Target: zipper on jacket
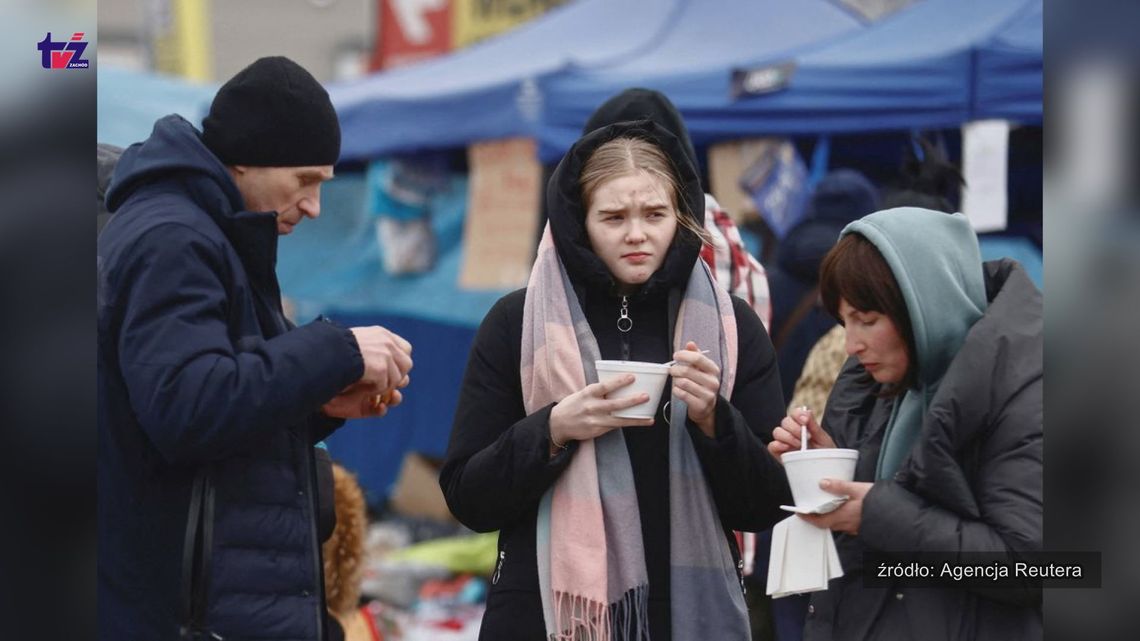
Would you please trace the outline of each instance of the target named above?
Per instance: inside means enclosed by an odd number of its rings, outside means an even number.
[[[628,337],[628,332],[632,330],[633,322],[629,315],[629,305],[627,296],[623,296],[617,324],[620,333],[622,360],[629,361],[631,352]]]
[[[492,585],[496,585],[501,577],[501,572],[502,568],[505,558],[505,550],[500,550],[499,557],[496,568],[492,578]]]
[[[747,590],[744,579],[744,561],[742,557],[737,564],[737,571],[741,589],[742,590],[742,594],[747,595]]]

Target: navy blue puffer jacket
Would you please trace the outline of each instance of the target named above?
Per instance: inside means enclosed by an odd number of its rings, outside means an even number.
[[[196,602],[202,629],[225,639],[323,640],[325,628],[313,445],[342,423],[319,414],[320,405],[363,374],[363,361],[351,331],[321,320],[295,329],[283,316],[275,271],[277,236],[274,212],[244,212],[242,196],[225,168],[201,142],[198,130],[176,115],[158,121],[150,138],[125,150],[116,169],[106,202],[115,214],[99,238],[98,342],[98,536],[99,638],[108,641],[178,639],[190,602]]]

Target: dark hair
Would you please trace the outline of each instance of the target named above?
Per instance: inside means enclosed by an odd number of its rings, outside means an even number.
[[[842,237],[823,259],[820,275],[820,293],[825,309],[843,325],[843,320],[839,314],[839,302],[841,298],[857,310],[878,312],[888,317],[903,337],[907,348],[908,368],[901,382],[887,386],[882,396],[896,396],[914,386],[917,380],[918,368],[914,335],[907,306],[890,266],[871,242],[856,232]]]
[[[900,185],[888,193],[883,202],[883,209],[907,206],[924,208],[949,213],[956,211],[950,199],[965,183],[962,173],[948,160],[944,151],[924,138],[918,138],[907,150],[900,172]]]
[[[954,207],[946,197],[912,190],[890,192],[883,201],[883,209],[891,209],[901,207],[915,207],[947,213],[954,213]]]

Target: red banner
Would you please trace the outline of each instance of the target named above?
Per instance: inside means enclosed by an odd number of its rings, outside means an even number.
[[[451,0],[379,0],[379,21],[378,36],[369,65],[369,71],[397,67],[435,56],[451,50]]]

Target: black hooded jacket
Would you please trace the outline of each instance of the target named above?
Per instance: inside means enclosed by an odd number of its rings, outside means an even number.
[[[576,454],[576,441],[551,459],[548,421],[553,404],[528,416],[524,409],[520,374],[524,289],[504,296],[488,313],[478,331],[469,359],[440,483],[451,511],[462,523],[478,531],[500,530],[498,566],[493,576],[480,639],[543,639],[544,631],[536,563],[535,526],[538,502]],[[553,238],[604,358],[663,362],[672,358],[672,330],[689,273],[698,258],[699,244],[682,226],[660,269],[628,300],[633,329],[625,335],[616,328],[621,300],[609,271],[589,247],[578,178],[589,155],[603,142],[622,135],[640,136],[658,144],[677,165],[685,197],[680,213],[696,220],[703,212],[703,189],[678,139],[660,127],[645,121],[612,125],[588,134],[573,147],[554,172],[547,193]],[[764,449],[772,429],[784,415],[774,351],[761,322],[745,302],[733,299],[739,339],[738,371],[732,401],[718,400],[715,438],[708,438],[689,421],[688,429],[712,490],[729,546],[729,529],[763,530],[783,516],[777,505],[790,499],[782,470]],[[654,641],[670,639],[669,578],[668,426],[659,411],[653,428],[624,428],[638,498],[650,587],[650,630]]]
[[[947,580],[947,586],[912,587],[903,579],[888,587],[865,587],[862,570],[865,550],[940,553],[970,564],[970,553],[986,553],[985,564],[1001,558],[1005,566],[1041,549],[1043,520],[1042,483],[1042,396],[1043,392],[1042,297],[1017,262],[1007,259],[984,263],[988,306],[984,316],[974,324],[948,369],[923,418],[923,432],[893,478],[876,481],[864,498],[859,536],[835,535],[845,575],[831,582],[828,591],[813,593],[803,638],[813,641],[1005,639],[1009,641],[1042,638],[1041,586],[1028,583],[990,588],[966,587]],[[844,367],[828,400],[824,424],[839,446],[859,449],[855,481],[872,481],[893,400],[876,396],[881,390],[853,357]]]
[[[180,625],[198,613],[200,628],[225,639],[315,641],[327,639],[318,520],[320,480],[314,444],[344,423],[319,413],[319,406],[362,375],[365,364],[351,331],[321,320],[293,328],[282,312],[275,265],[278,238],[274,213],[247,211],[238,187],[189,122],[173,114],[158,121],[150,138],[122,152],[106,200],[114,215],[98,239],[98,530],[99,640],[147,641],[178,638]]]

